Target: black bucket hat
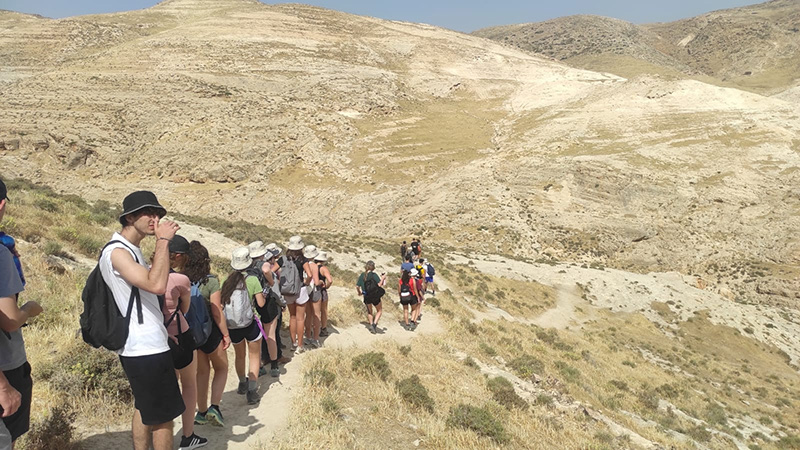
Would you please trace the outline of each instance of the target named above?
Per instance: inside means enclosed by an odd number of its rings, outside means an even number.
[[[179,254],[185,254],[189,252],[190,245],[187,239],[179,235],[175,235],[172,239],[169,244],[169,252]]]
[[[147,191],[137,191],[127,195],[123,201],[123,212],[120,216],[120,218],[146,208],[153,208],[161,210],[161,218],[167,213],[166,209],[161,205],[159,203],[154,193]]]

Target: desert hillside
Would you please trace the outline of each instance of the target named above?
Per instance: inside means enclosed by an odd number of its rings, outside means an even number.
[[[793,0],[774,0],[751,6],[718,11],[687,19],[666,23],[638,25],[610,18],[594,16],[571,16],[543,22],[495,27],[478,30],[472,34],[504,42],[530,52],[546,55],[576,67],[610,72],[627,77],[646,73],[682,77],[694,77],[720,84],[738,87],[761,93],[774,94],[795,85],[798,81],[797,68],[800,64],[800,2]]]

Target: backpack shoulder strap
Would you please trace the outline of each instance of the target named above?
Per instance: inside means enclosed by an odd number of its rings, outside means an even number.
[[[137,319],[139,324],[143,324],[143,315],[140,294],[138,287],[131,285],[131,291],[128,308],[126,316],[126,323],[129,323],[134,302],[135,301],[137,308]],[[119,240],[112,240],[103,246],[100,252],[98,260],[101,258],[104,251],[110,245],[118,243],[122,245],[129,250],[137,264],[139,264],[138,258],[133,250],[126,244]]]

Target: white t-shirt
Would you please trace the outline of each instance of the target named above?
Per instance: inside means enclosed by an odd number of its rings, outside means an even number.
[[[155,294],[139,289],[142,306],[143,323],[139,325],[136,305],[134,304],[131,314],[128,338],[123,348],[116,352],[122,356],[131,357],[159,354],[169,351],[167,331],[163,322],[163,315],[159,306],[158,298]],[[131,292],[132,285],[123,279],[117,270],[113,269],[110,256],[113,249],[121,248],[129,252],[121,243],[115,243],[107,247],[102,253],[99,264],[103,278],[113,293],[117,305],[123,316],[127,313]],[[133,250],[135,257],[143,267],[147,267],[141,249],[128,242],[120,233],[114,233],[111,240],[119,240]]]

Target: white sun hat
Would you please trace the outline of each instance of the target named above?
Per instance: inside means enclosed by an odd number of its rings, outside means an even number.
[[[269,251],[267,247],[261,240],[252,242],[248,246],[249,252],[249,256],[254,259],[260,257],[264,255]]]
[[[252,263],[252,259],[250,256],[250,252],[248,247],[241,247],[236,249],[232,252],[231,265],[232,268],[239,271],[247,269]]]
[[[328,260],[327,253],[324,251],[319,251],[317,255],[313,260],[325,262]]]
[[[302,250],[304,246],[304,244],[301,237],[297,235],[295,236],[290,237],[289,243],[287,245],[287,249],[290,250]]]
[[[281,254],[282,249],[274,243],[271,243],[266,245],[266,249],[272,254],[272,257],[276,257]]]
[[[315,245],[308,245],[303,248],[303,256],[308,259],[312,260],[317,256],[319,252]]]

